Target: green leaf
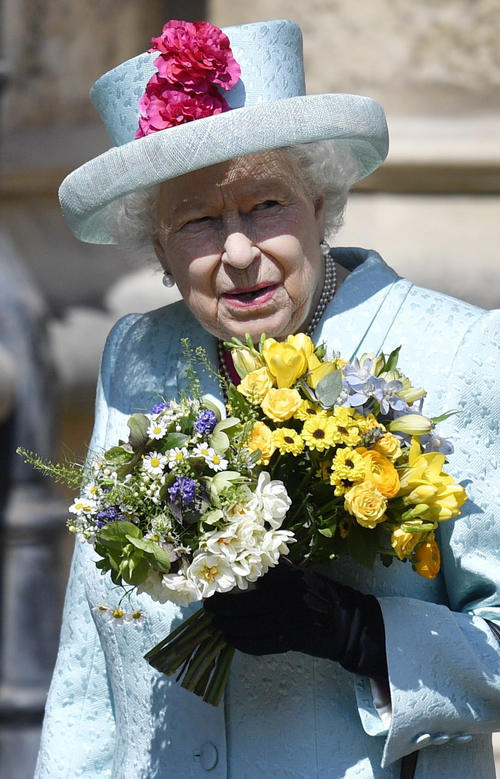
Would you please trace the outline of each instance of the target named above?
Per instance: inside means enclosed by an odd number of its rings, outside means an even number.
[[[96,549],[98,543],[106,548],[120,550],[127,542],[129,537],[138,538],[142,537],[141,531],[137,526],[130,522],[126,521],[111,522],[97,532],[96,539]]]
[[[390,353],[388,357],[385,362],[385,371],[391,371],[396,369],[398,361],[400,349],[401,349],[401,345],[400,345]]]
[[[316,394],[320,403],[325,407],[329,408],[333,407],[339,396],[342,388],[342,374],[340,370],[335,370],[321,379],[316,388]]]
[[[234,416],[230,416],[219,421],[214,429],[214,433],[220,430],[226,430],[231,428],[239,424],[240,424],[240,420]]]
[[[460,413],[460,409],[454,409],[456,410],[451,410],[444,413],[439,416],[435,417],[431,417],[431,421],[435,424],[437,424],[456,414]]]
[[[224,454],[229,447],[230,443],[229,439],[226,433],[221,430],[217,430],[209,437],[210,444],[213,448],[219,454]]]
[[[104,456],[107,463],[112,464],[115,468],[115,469],[128,463],[133,455],[133,451],[129,452],[125,451],[121,446],[115,446],[106,451]]]
[[[161,447],[162,451],[164,451],[178,447],[181,448],[186,442],[190,438],[187,435],[179,432],[173,432],[167,434],[162,441]]]
[[[152,558],[153,566],[162,573],[168,573],[170,570],[170,559],[165,551],[154,541],[150,539],[136,538],[128,537],[128,540],[137,548],[147,553],[148,557]]]
[[[128,421],[127,424],[130,430],[129,441],[134,450],[140,449],[147,443],[148,439],[147,430],[150,423],[149,419],[143,414],[138,413],[131,416]]]
[[[332,538],[334,534],[334,532],[332,532],[331,528],[327,527],[325,528],[320,528],[318,531],[319,533],[327,538]]]

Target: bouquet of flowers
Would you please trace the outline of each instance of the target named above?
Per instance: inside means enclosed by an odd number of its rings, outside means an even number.
[[[235,588],[246,589],[284,556],[296,564],[324,562],[346,554],[371,567],[378,555],[386,566],[395,558],[409,560],[420,575],[433,578],[439,572],[440,556],[434,533],[440,521],[457,516],[466,497],[464,489],[442,470],[450,444],[434,435],[434,425],[448,414],[431,420],[420,413],[425,390],[415,387],[397,368],[399,348],[389,355],[365,355],[350,363],[314,344],[308,336],[298,333],[281,343],[263,335],[258,345],[233,339],[228,345],[241,383],[226,382],[226,417],[202,394],[188,354],[190,395],[155,405],[148,414],[134,414],[128,419],[129,437],[86,464],[81,495],[70,507],[69,530],[92,543],[99,558],[95,565],[117,585],[127,586],[158,601],[186,605]],[[212,624],[210,615],[200,608],[145,656],[156,669],[182,678],[182,685],[215,706],[222,696],[234,651]],[[31,463],[67,481],[72,469],[45,463],[30,453],[22,452]],[[111,611],[118,620],[124,617],[121,607]]]

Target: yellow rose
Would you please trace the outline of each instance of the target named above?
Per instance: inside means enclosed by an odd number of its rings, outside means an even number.
[[[399,527],[391,533],[391,544],[396,553],[397,557],[401,560],[405,560],[406,558],[410,557],[415,549],[421,542],[424,534],[416,530],[415,532],[408,532]],[[406,526],[411,525],[417,528],[422,525],[422,520],[413,520],[405,523]]]
[[[384,497],[388,498],[392,498],[396,496],[400,489],[400,482],[398,472],[390,461],[383,455],[379,452],[372,450],[368,450],[361,447],[356,450],[361,454],[366,464],[365,480],[369,481],[374,484]]]
[[[297,349],[289,343],[281,343],[270,338],[265,341],[262,351],[262,355],[271,374],[275,377],[278,388],[289,388],[307,371],[307,360],[303,352]]]
[[[436,577],[439,572],[441,559],[439,547],[435,540],[431,540],[420,544],[416,550],[413,560],[413,567],[416,572],[423,577],[431,579]]]
[[[267,417],[277,422],[285,421],[292,417],[302,403],[302,398],[297,390],[284,388],[280,389],[271,388],[267,393],[261,405],[261,407]]]
[[[387,500],[372,483],[366,481],[355,485],[346,492],[344,498],[344,505],[348,512],[355,517],[357,522],[362,526],[373,529],[379,523],[385,520],[385,512],[387,505]]]
[[[391,460],[397,460],[401,454],[401,447],[398,438],[391,433],[385,433],[373,446],[372,448]]]
[[[251,451],[261,450],[261,458],[258,464],[267,465],[275,450],[272,433],[271,429],[264,422],[256,421],[246,442],[247,448]]]
[[[273,384],[271,375],[268,370],[264,367],[249,373],[244,377],[238,386],[238,391],[242,394],[254,405],[260,405]]]

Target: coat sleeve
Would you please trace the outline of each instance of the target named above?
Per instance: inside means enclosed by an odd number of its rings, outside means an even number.
[[[84,544],[77,539],[66,594],[58,656],[47,701],[39,755],[35,775],[35,779],[56,779],[64,777],[110,777],[113,757],[114,727],[113,707],[103,653],[84,589],[86,558]],[[108,392],[116,349],[135,317],[131,315],[115,325],[106,342],[97,389],[95,423],[89,453],[97,453],[105,447],[108,420]]]
[[[498,467],[498,421],[500,417],[500,391],[498,379],[500,360],[500,312],[487,312],[480,317],[464,336],[456,353],[449,376],[448,408],[458,408],[461,412],[449,420],[447,433],[452,436],[455,449],[448,468],[466,488],[469,496],[460,518],[440,524],[440,543],[449,607],[405,597],[384,597],[379,599],[384,618],[392,707],[392,716],[386,739],[382,762],[382,768],[407,754],[430,745],[465,744],[500,729],[500,644],[486,620],[500,624],[500,566],[498,560],[500,545],[500,497]],[[372,735],[382,735],[385,730],[368,717],[366,705],[362,718],[366,730]]]

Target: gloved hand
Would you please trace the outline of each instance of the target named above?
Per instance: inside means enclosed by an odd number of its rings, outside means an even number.
[[[204,602],[204,609],[213,615],[214,625],[221,630],[228,644],[245,653],[256,655],[280,653],[292,650],[337,661],[347,670],[370,677],[386,685],[388,681],[384,628],[381,610],[376,598],[340,584],[308,568],[296,566],[283,561],[258,581],[254,590],[231,593],[217,593]]]

